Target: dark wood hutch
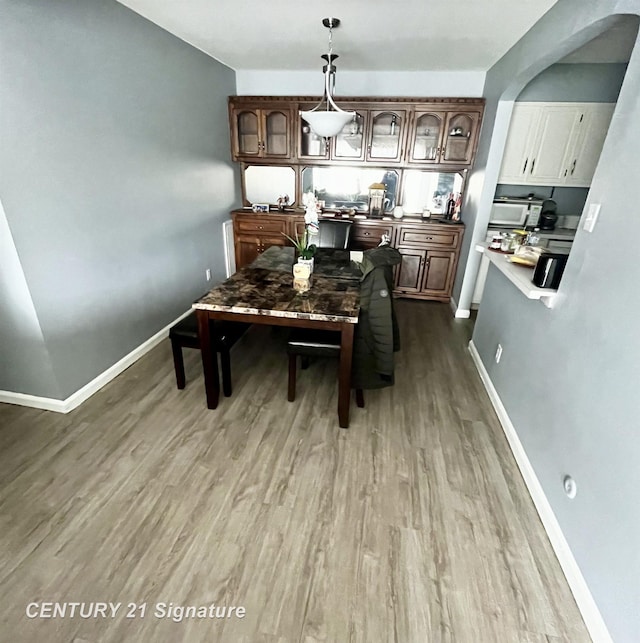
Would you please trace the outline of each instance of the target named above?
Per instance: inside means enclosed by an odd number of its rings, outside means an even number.
[[[298,112],[316,106],[320,97],[300,97],[234,96],[229,98],[229,111],[232,159],[241,164],[243,208],[233,211],[236,266],[243,267],[270,245],[289,245],[282,232],[292,236],[303,227],[303,210],[294,208],[284,212],[277,212],[275,205],[269,213],[255,213],[250,210],[245,181],[245,170],[252,166],[288,166],[295,174],[295,205],[302,201],[303,169],[312,167],[382,168],[395,171],[399,178],[398,194],[403,195],[403,180],[408,171],[460,173],[464,191],[466,174],[474,161],[484,106],[483,98],[335,98],[341,108],[356,112],[355,118],[335,137],[326,140],[315,136]],[[352,246],[355,250],[376,247],[383,233],[390,235],[393,244],[403,254],[403,261],[396,271],[395,292],[400,296],[448,301],[451,295],[460,249],[464,226],[439,223],[437,217],[425,221],[419,215],[393,219],[390,211],[383,219],[368,219],[359,214],[354,219]]]

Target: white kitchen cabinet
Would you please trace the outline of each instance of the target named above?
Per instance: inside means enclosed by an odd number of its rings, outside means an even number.
[[[526,183],[527,172],[530,168],[530,159],[531,151],[534,145],[541,113],[540,104],[516,103],[514,107],[503,157],[499,182],[507,184],[522,184]]]
[[[589,187],[608,128],[614,105],[602,103],[517,103],[514,108],[498,183],[508,184],[550,186],[567,185],[579,187]]]
[[[567,161],[566,174],[564,185],[579,187],[586,187],[590,186],[602,149],[613,113],[616,104],[606,103],[593,104],[585,111],[574,146]]]

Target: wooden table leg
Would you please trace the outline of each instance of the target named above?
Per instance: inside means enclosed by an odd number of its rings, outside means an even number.
[[[341,344],[339,374],[339,389],[338,404],[339,426],[343,428],[349,428],[349,418],[351,391],[351,378],[353,347],[354,329],[354,324],[344,322],[341,326]]]
[[[217,360],[217,354],[212,350],[209,325],[209,313],[205,310],[197,310],[198,330],[202,361],[203,365],[205,388],[208,408],[213,409],[217,408],[219,400],[220,391],[218,367]]]

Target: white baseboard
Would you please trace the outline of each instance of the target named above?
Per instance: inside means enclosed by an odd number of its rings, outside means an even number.
[[[168,336],[169,329],[176,323],[191,313],[191,309],[189,309],[146,341],[73,394],[64,400],[58,400],[51,398],[41,397],[7,391],[0,391],[0,402],[19,405],[62,413],[67,413],[76,408],[157,345]]]
[[[572,592],[587,628],[594,643],[612,643],[612,639],[592,595],[567,542],[551,506],[537,477],[530,461],[514,427],[472,340],[468,343],[470,353],[501,424],[508,442],[543,525]]]
[[[467,309],[459,309],[456,301],[452,297],[450,300],[450,304],[454,314],[454,318],[470,318],[471,312]]]

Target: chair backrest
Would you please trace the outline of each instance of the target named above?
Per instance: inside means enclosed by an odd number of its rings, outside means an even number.
[[[317,248],[324,248],[347,249],[349,246],[352,222],[344,220],[319,220],[319,232],[316,244]]]

